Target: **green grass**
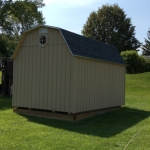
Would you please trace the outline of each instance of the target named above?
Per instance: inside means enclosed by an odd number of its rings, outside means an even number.
[[[146,150],[150,149],[150,141],[149,143],[150,135],[150,72],[146,73],[134,75],[126,75],[126,105],[120,109],[115,111],[111,112],[78,122],[72,122],[41,118],[21,115],[18,115],[12,112],[11,103],[11,99],[2,97],[0,97],[0,150],[40,150],[48,150],[46,149],[55,150],[61,149],[68,150],[119,150],[123,150],[129,141],[133,138],[133,139],[126,149],[131,150]],[[134,137],[135,133],[138,135]]]

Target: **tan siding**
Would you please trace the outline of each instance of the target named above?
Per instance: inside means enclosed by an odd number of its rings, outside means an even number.
[[[85,78],[86,86],[85,84],[86,88],[86,98],[87,102],[85,102],[86,104],[86,108],[89,109],[90,109],[91,105],[91,103],[89,97],[88,86],[89,88],[89,82],[86,82],[86,77],[88,81],[90,79],[89,74],[89,62],[87,61],[85,66],[86,70],[85,74]],[[91,90],[91,89],[90,88],[90,90]]]
[[[58,31],[54,29],[53,36],[53,43],[54,45],[58,44],[57,38],[58,34]]]
[[[85,82],[84,81],[85,77],[85,73],[84,62],[80,67],[79,74],[80,82],[79,87],[79,91],[81,94],[79,97],[79,99],[83,99],[84,101],[82,102],[81,100],[82,103],[81,104],[83,107],[84,103],[85,99],[86,101],[85,96],[85,92],[84,88]]]
[[[86,101],[87,97],[87,83],[89,82],[86,82],[87,76],[87,62],[84,62],[84,66],[85,70],[84,75],[84,88],[85,86],[84,95],[85,98],[84,103],[84,108],[86,111],[89,107],[88,101]]]
[[[105,76],[104,81],[105,79],[105,86],[106,84],[105,88],[105,92],[104,90],[105,97],[104,108],[106,108],[109,100],[110,94],[110,84],[109,86],[110,82],[109,77],[110,76],[109,71],[110,67],[108,64],[108,67],[106,63],[105,66],[106,69],[105,72]],[[107,76],[107,81],[106,79]]]
[[[31,89],[32,87],[31,91],[32,89],[32,98],[31,96],[32,102],[32,108],[36,108],[36,103],[37,99],[36,94],[36,86],[38,85],[36,85],[38,81],[37,80],[37,65],[36,61],[37,57],[37,49],[38,48],[34,47],[32,49],[33,52],[32,57],[32,84]]]
[[[95,71],[95,66],[94,68],[95,63],[93,62],[94,63],[93,66],[91,61],[90,63],[90,80],[89,78],[90,83],[90,87],[89,91],[90,95],[90,99],[88,99],[88,104],[86,110],[91,110],[89,109],[93,108],[94,100],[94,79],[95,81],[94,77],[95,73],[94,75]]]
[[[80,74],[81,70],[81,66],[78,66],[77,75],[78,79],[77,77],[77,81],[76,81],[78,86],[76,92],[77,90],[78,95],[77,93],[77,104],[79,104],[78,108],[79,108],[80,111],[80,107],[82,107],[82,105],[81,101],[78,100],[81,99],[81,88],[80,90],[81,80]],[[80,59],[78,62],[79,64]]]
[[[33,36],[33,39],[31,40],[32,43],[31,44],[32,47],[35,47],[38,46],[39,36],[38,36],[38,30],[33,31],[33,33],[31,32],[31,38]],[[33,34],[33,35],[32,35]]]
[[[72,56],[60,33],[58,29],[49,29],[48,36],[48,42],[46,46],[42,48],[37,44],[38,40],[38,30],[34,30],[34,31],[27,34],[22,46],[14,61],[14,84],[13,105],[19,107],[24,107],[40,109],[46,109],[54,111],[60,111],[73,113],[86,111],[103,108],[116,106],[124,104],[125,86],[124,79],[125,68],[120,65],[111,64],[93,60],[76,57]]]
[[[85,101],[84,94],[84,89],[83,91],[84,87],[84,61],[81,65],[81,70],[80,75],[81,81],[80,85],[81,83],[81,91],[82,105],[82,110],[84,111],[85,110],[84,99]]]
[[[61,34],[60,35],[60,31],[57,31],[57,44],[60,45],[64,44],[63,41],[64,41]]]
[[[69,112],[70,108],[69,109],[70,103],[70,92],[66,91],[66,89],[70,90],[71,74],[70,56],[71,56],[69,51],[66,45],[61,45],[64,44],[61,34],[55,29],[49,32],[49,39],[48,44],[50,45],[40,49],[37,45],[38,38],[37,37],[38,30],[28,33],[18,54],[14,61],[16,65],[14,65],[15,76],[14,83],[15,81],[14,88],[16,85],[16,90],[13,92],[17,91],[16,98],[14,93],[15,102],[17,106],[37,108],[40,109],[48,109],[56,111],[65,111],[65,110]],[[23,100],[21,105],[20,101],[20,95]],[[69,86],[67,88],[63,88],[67,86],[65,85]],[[62,96],[64,98],[61,98],[61,94]],[[68,99],[65,98],[68,97]]]
[[[57,81],[56,85],[57,87],[57,91],[58,95],[57,93],[56,104],[56,109],[62,111],[64,111],[63,105],[61,105],[61,99],[62,101],[61,96],[61,83],[62,85],[61,80],[61,73],[63,68],[62,67],[62,62],[61,64],[62,58],[61,60],[62,56],[62,47],[61,49],[62,45],[58,45],[57,54],[57,59],[58,57],[57,62],[58,60],[57,67]]]
[[[25,47],[30,46],[30,34],[27,34],[25,38]]]
[[[76,113],[77,111],[77,99],[78,101],[77,96],[77,87],[78,89],[77,82],[77,73],[78,75],[77,71],[77,67],[75,59],[75,57],[71,57],[73,56],[69,53],[71,52],[67,53],[71,56],[70,59],[70,65],[71,63],[70,67],[71,75],[70,90],[70,108],[72,113]]]
[[[68,93],[66,95],[66,69],[67,71],[66,67],[69,62],[67,62],[66,57],[66,52],[67,50],[65,46],[64,45],[62,46],[63,45],[60,46],[62,53],[61,51],[62,56],[61,54],[62,57],[61,64],[62,69],[61,67],[61,84],[60,85],[61,91],[60,95],[61,99],[61,110],[66,111],[68,110],[64,108],[67,108],[65,107],[69,108],[69,107],[66,96]]]
[[[54,35],[54,30],[53,29],[49,29],[49,40],[47,45],[53,45],[54,43],[54,38],[53,33]]]
[[[52,87],[52,110],[56,110],[57,101],[56,100],[56,93],[57,95],[56,91],[57,89],[56,85],[57,79],[57,47],[55,44],[53,48],[54,49],[53,52],[53,59],[54,57],[53,62],[52,75],[53,73],[52,77],[53,75],[52,85],[53,89]]]
[[[86,59],[78,58],[77,56],[78,66],[78,76],[77,74],[78,80],[77,78],[78,88],[77,94],[78,100],[77,104],[78,108],[78,111],[87,111],[91,110],[104,108],[118,106],[124,104],[124,68],[123,66],[106,63],[103,62]]]
[[[83,100],[83,90],[82,92],[83,86],[83,63],[80,67],[79,65],[80,71],[79,69],[80,73],[79,71],[80,84],[80,99],[79,97],[80,101],[82,98]],[[84,102],[82,99],[81,103],[81,110],[84,110],[84,105],[83,104]]]
[[[25,39],[26,42],[25,45],[22,46],[26,46],[33,47],[38,46],[39,39],[38,30],[34,30],[36,31],[33,31],[27,34],[26,38]]]
[[[93,68],[91,65],[92,69],[93,69],[92,74],[92,81],[93,79],[92,85],[93,89],[92,87],[92,100],[91,98],[89,105],[90,103],[89,107],[89,111],[90,109],[95,107],[95,102],[96,94],[95,96],[96,92],[95,94],[96,86],[96,79],[95,81],[96,77],[96,63],[98,62],[92,62],[94,63],[93,66]]]
[[[50,107],[51,107],[50,103],[51,97],[49,97],[49,93],[51,93],[50,88],[49,82],[50,74],[49,66],[50,64],[49,65],[50,61],[50,50],[49,46],[46,46],[45,61],[45,70],[44,85],[44,90],[45,88],[44,92],[44,96],[45,100],[44,106],[48,111],[48,109],[51,110]]]
[[[43,103],[44,107],[43,105],[44,109],[48,109],[48,100],[49,102],[48,95],[48,90],[50,85],[48,85],[49,71],[48,66],[49,68],[49,51],[48,47],[45,47],[44,52],[45,50],[44,55],[45,55],[44,58],[44,73],[43,86],[44,86],[43,89],[43,95],[44,93],[43,97],[44,105]]]
[[[97,64],[97,66],[99,69],[97,69],[97,73],[98,81],[97,82],[98,86],[97,90],[98,94],[95,105],[95,108],[98,109],[98,106],[99,108],[102,104],[101,100],[102,98],[102,91],[101,87],[102,73],[103,73],[100,69],[102,66],[101,64]],[[99,106],[96,105],[98,102],[99,100]]]
[[[28,50],[28,88],[27,86],[28,90],[28,107],[31,108],[32,108],[32,96],[33,82],[32,78],[33,74],[33,72],[32,68],[33,64],[32,59],[33,61],[32,57],[33,53],[32,51],[33,51],[31,46]]]
[[[94,88],[95,93],[94,98],[95,98],[94,102],[93,107],[96,108],[96,103],[99,99],[98,94],[98,82],[99,84],[98,77],[98,72],[97,74],[98,70],[98,65],[96,61],[95,64],[95,82],[94,80],[95,86],[95,90]],[[98,99],[98,100],[97,101],[97,99]]]
[[[110,100],[110,98],[109,97],[110,105],[113,105],[114,104],[116,100],[115,95],[116,95],[115,92],[115,86],[114,88],[116,78],[115,73],[113,70],[116,69],[113,67],[115,67],[113,64],[111,67],[110,65],[109,74],[109,80],[110,86],[109,91],[110,89],[110,95],[112,95]],[[111,101],[111,99],[112,99],[112,100]]]
[[[17,67],[17,89],[16,87],[17,91],[17,103],[21,106],[22,106],[21,103],[21,98],[20,100],[21,96],[21,73],[22,75],[21,70],[21,57],[22,59],[21,54],[21,50],[18,54]]]
[[[22,56],[23,54],[22,59],[22,68],[23,66],[22,72],[23,76],[21,76],[25,78],[23,79],[22,80],[22,94],[21,92],[22,98],[22,102],[23,106],[21,107],[27,107],[27,102],[26,87],[26,76],[27,74],[26,67],[27,69],[26,64],[27,66],[26,61],[26,47],[22,47]],[[16,78],[18,78],[17,76]],[[18,75],[19,77],[19,74]]]
[[[88,84],[89,89],[87,89],[87,105],[89,105],[89,109],[91,109],[93,104],[92,95],[91,97],[91,92],[88,91],[92,91],[91,78],[92,77],[91,74],[92,73],[91,70],[91,63],[89,60],[88,63],[88,65],[87,63],[88,67],[87,71],[88,69],[87,74],[87,80],[90,82],[87,82]],[[80,111],[82,111],[81,109]]]
[[[48,94],[47,92],[48,98],[48,109],[50,110],[54,110],[54,108],[52,108],[53,101],[52,100],[53,86],[53,61],[54,57],[53,56],[54,50],[54,46],[53,45],[48,47],[49,52],[48,55],[49,53],[48,57],[49,55],[48,67],[47,65],[48,71]]]
[[[26,77],[25,86],[25,90],[26,94],[25,92],[27,104],[28,109],[30,106],[30,100],[29,97],[30,99],[29,94],[29,74],[30,76],[29,68],[29,64],[30,66],[29,61],[29,51],[30,51],[29,47],[27,48],[26,46]]]
[[[99,105],[100,108],[103,108],[104,107],[104,102],[103,99],[105,99],[104,95],[105,96],[104,92],[105,92],[105,86],[107,85],[105,84],[105,80],[104,80],[105,79],[105,69],[106,69],[105,64],[103,64],[101,63],[100,67],[101,66],[102,76],[101,76],[101,80],[100,80],[101,82],[100,83],[102,84],[100,85],[100,90],[101,92],[100,92],[101,93],[101,101],[100,101],[100,104],[98,102],[97,103]],[[100,105],[101,104],[101,105]]]
[[[66,70],[65,73],[66,78],[65,79],[65,88],[66,86],[65,91],[65,111],[71,112],[71,106],[70,108],[72,98],[71,95],[71,61],[70,63],[71,59],[71,58],[67,50],[68,50],[66,46],[63,46],[63,51],[67,51],[65,52],[66,56],[66,58],[65,67],[66,65],[65,70]]]
[[[36,66],[36,74],[34,75],[35,77],[35,90],[34,88],[35,92],[35,108],[39,108],[40,106],[39,105],[40,101],[39,103],[40,91],[40,86],[39,88],[40,80],[40,55],[41,57],[40,52],[40,48],[38,47],[37,46],[35,54],[36,56],[34,61],[36,64],[35,68]]]
[[[85,76],[84,78],[85,73],[83,72],[85,72],[84,68],[84,64],[81,65],[83,66],[79,66],[78,71],[78,79],[79,77],[77,84],[78,82],[78,86],[76,92],[78,93],[77,96],[77,111],[84,110],[84,100],[85,102],[84,95],[84,91],[82,91],[82,90],[84,86],[84,80]],[[83,99],[83,101],[79,101],[79,99]],[[80,63],[80,62],[81,61],[77,62]]]
[[[39,59],[40,63],[39,69],[38,73],[40,74],[39,77],[39,86],[38,84],[39,88],[39,103],[38,101],[39,105],[38,107],[41,109],[43,108],[44,110],[44,105],[43,107],[44,104],[44,100],[43,102],[44,98],[43,100],[44,92],[43,94],[44,90],[43,87],[44,89],[44,82],[43,84],[44,78],[44,67],[45,69],[44,62],[44,58],[45,60],[44,56],[44,52],[42,52],[46,49],[44,48],[40,48],[40,61]]]
[[[97,107],[99,106],[96,105],[98,101],[100,102],[99,105],[100,108],[101,104],[101,97],[102,93],[101,95],[102,91],[101,89],[100,91],[101,81],[101,77],[102,71],[98,71],[101,69],[97,69],[97,87],[96,92],[97,90],[97,95],[95,104],[95,108],[98,109]],[[100,68],[102,66],[100,65],[98,63],[96,68]]]
[[[29,57],[28,55],[29,59],[29,67],[28,65],[29,69],[28,67],[29,73],[29,85],[28,83],[29,88],[28,86],[29,92],[29,105],[30,103],[29,107],[32,108],[32,105],[34,105],[32,101],[32,96],[33,92],[32,94],[33,82],[33,53],[34,55],[33,51],[33,47],[30,47],[29,50]],[[30,40],[30,46],[31,44],[31,38]]]
[[[33,34],[34,36],[33,32],[31,33],[32,32],[28,33],[29,37],[28,38],[28,46],[30,47],[34,45],[33,42],[33,38],[34,38]]]
[[[24,79],[23,81],[25,72],[24,67],[24,51],[25,51],[23,47],[20,52],[21,53],[20,58],[21,58],[20,65],[21,68],[20,69],[21,72],[19,73],[18,74],[21,79],[19,80],[21,80],[20,83],[20,96],[21,106],[25,105],[24,104],[23,100],[24,98]]]

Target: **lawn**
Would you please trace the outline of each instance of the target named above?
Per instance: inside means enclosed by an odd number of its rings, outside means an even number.
[[[146,150],[150,149],[150,84],[150,72],[146,73],[134,75],[126,75],[126,105],[120,109],[101,115],[88,119],[82,121],[74,122],[64,121],[34,117],[16,114],[12,112],[11,103],[11,99],[0,96],[0,150],[48,150],[46,149],[55,150],[59,149],[63,150],[121,150],[125,149],[130,150]]]

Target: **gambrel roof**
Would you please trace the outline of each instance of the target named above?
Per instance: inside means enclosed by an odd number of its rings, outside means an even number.
[[[122,64],[125,64],[116,47],[112,45],[106,44],[102,42],[85,37],[71,32],[63,29],[60,29],[60,30],[64,37],[71,51],[74,56],[80,56],[84,57],[89,58],[111,62]]]
[[[107,44],[102,42],[85,37],[81,35],[77,34],[74,33],[57,27],[48,26],[44,25],[42,25],[40,26],[34,27],[34,28],[23,33],[23,34],[19,43],[18,44],[16,49],[12,57],[12,58],[16,58],[15,57],[19,48],[20,47],[23,40],[26,34],[31,31],[41,27],[58,29],[62,35],[71,52],[73,56],[77,56],[82,57],[94,59],[104,61],[120,64],[126,65],[125,64],[116,47],[112,45]]]

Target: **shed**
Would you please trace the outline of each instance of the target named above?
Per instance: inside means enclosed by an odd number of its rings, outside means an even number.
[[[54,112],[60,112],[72,114],[77,114],[85,112],[95,111],[103,109],[115,108],[125,104],[125,64],[116,47],[111,45],[82,36],[60,28],[43,25],[34,28],[23,33],[21,38],[12,57],[14,65],[13,76],[13,96],[12,103],[13,107],[22,108],[27,108],[41,110],[46,110]]]

